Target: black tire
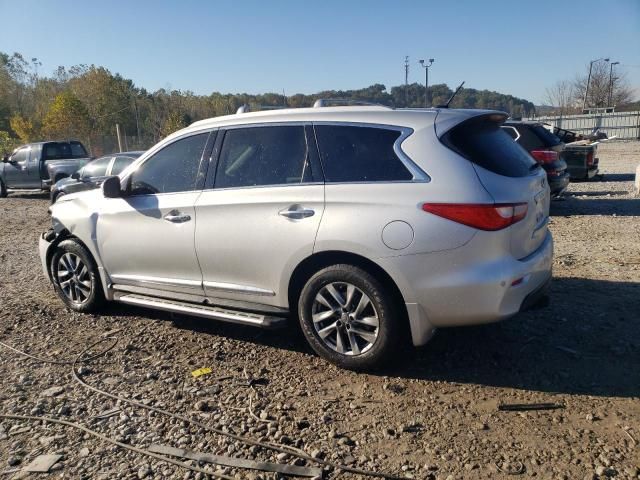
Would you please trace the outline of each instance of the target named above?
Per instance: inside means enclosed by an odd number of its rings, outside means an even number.
[[[52,204],[56,203],[59,198],[65,195],[65,192],[61,191],[58,191],[53,197],[51,203]]]
[[[8,194],[6,186],[2,180],[0,180],[0,198],[5,198],[9,195]]]
[[[89,251],[77,241],[71,239],[60,242],[51,258],[50,267],[52,280],[56,292],[66,306],[78,312],[89,313],[98,311],[104,302],[104,297],[97,267]],[[62,265],[68,265],[73,272],[67,275],[60,272],[66,271]],[[86,269],[86,273],[79,268],[80,262]],[[70,260],[76,258],[75,264]],[[71,283],[66,283],[69,278]]]
[[[402,310],[397,308],[392,294],[372,275],[360,268],[346,264],[338,264],[324,268],[313,275],[303,288],[298,301],[298,314],[301,328],[306,339],[316,353],[339,367],[358,371],[375,369],[391,363],[400,341],[403,323],[398,313]],[[326,320],[318,321],[324,315],[336,310],[327,305],[325,311],[318,313],[318,307],[323,308],[317,300],[319,294],[326,295],[327,287],[337,289],[344,288],[343,294],[337,293],[345,301],[339,309],[340,313],[335,313]],[[353,308],[359,302],[358,297],[361,292],[360,300],[366,296],[365,302],[369,313],[368,317],[357,320],[357,308]],[[332,327],[336,318],[336,338],[333,342],[333,330],[323,339],[318,332],[322,330],[327,331]],[[360,322],[374,318],[377,314],[377,328]],[[347,301],[349,285],[355,287],[351,302]],[[342,337],[341,344],[343,352],[339,353],[338,336]],[[362,338],[358,336],[362,330],[366,330],[367,338]],[[329,303],[339,305],[334,296]],[[369,341],[375,331],[375,341]],[[315,309],[316,323],[313,319]],[[345,345],[348,339],[351,345]],[[354,340],[358,349],[354,348]]]

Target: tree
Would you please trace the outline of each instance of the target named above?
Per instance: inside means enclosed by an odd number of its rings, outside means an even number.
[[[68,90],[56,96],[45,117],[43,127],[43,132],[48,136],[54,138],[66,139],[71,138],[80,138],[86,141],[91,131],[91,124],[87,109],[83,103],[70,91]]]
[[[164,123],[162,127],[162,133],[165,137],[185,127],[190,123],[186,117],[185,119],[185,115],[181,114],[178,112],[172,112],[167,118]]]
[[[610,72],[610,66],[609,62],[599,61],[593,63],[591,71],[591,76],[588,87],[588,92],[585,105],[589,107],[603,108],[603,107],[623,105],[633,101],[633,91],[630,86],[625,73],[618,71],[612,79],[612,104],[609,106]],[[577,104],[582,105],[589,77],[589,65],[586,65],[585,73],[577,76],[573,83],[574,93],[573,99]]]
[[[37,137],[37,133],[34,127],[32,122],[19,115],[13,115],[10,120],[10,124],[11,128],[22,142],[27,143],[33,141]]]
[[[556,114],[563,115],[574,113],[576,113],[576,105],[575,101],[576,97],[574,90],[574,86],[572,82],[565,80],[559,80],[552,86],[545,89],[545,103],[554,108]]]
[[[15,139],[10,137],[9,132],[0,130],[0,155],[4,155],[6,153],[11,153],[20,143]]]

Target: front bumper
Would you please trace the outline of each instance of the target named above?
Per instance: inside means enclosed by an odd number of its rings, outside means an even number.
[[[53,230],[49,230],[41,235],[39,241],[39,253],[41,261],[42,268],[45,275],[49,279],[51,279],[49,270],[48,265],[48,256],[49,250],[51,246],[54,235]]]

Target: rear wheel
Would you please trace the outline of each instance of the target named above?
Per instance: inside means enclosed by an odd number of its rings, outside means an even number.
[[[103,304],[104,298],[96,265],[87,249],[75,240],[65,240],[59,244],[51,260],[50,266],[54,287],[58,295],[69,308],[81,312],[94,312]]]
[[[393,298],[378,280],[367,272],[355,266],[342,264],[324,268],[311,277],[303,288],[299,301],[298,312],[303,333],[311,346],[320,356],[341,367],[356,370],[366,370],[381,366],[390,359],[397,347],[400,336],[401,323],[394,308]]]
[[[0,180],[0,198],[6,198],[8,194],[6,186],[2,180]]]

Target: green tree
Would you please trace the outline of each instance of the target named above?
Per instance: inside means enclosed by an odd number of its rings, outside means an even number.
[[[167,136],[185,127],[190,123],[188,117],[178,112],[171,112],[166,119],[162,127],[162,135],[166,137]]]
[[[37,132],[33,125],[31,121],[19,115],[13,115],[10,120],[10,124],[11,128],[22,142],[27,143],[33,141],[37,136]]]
[[[80,138],[86,141],[91,131],[91,127],[90,120],[87,109],[83,103],[70,91],[66,91],[56,96],[47,113],[44,119],[43,128],[43,133],[52,138],[58,138],[62,139],[73,138]]]
[[[19,141],[13,138],[9,134],[9,132],[0,130],[0,155],[4,155],[5,153],[9,153],[13,151],[20,143]]]

